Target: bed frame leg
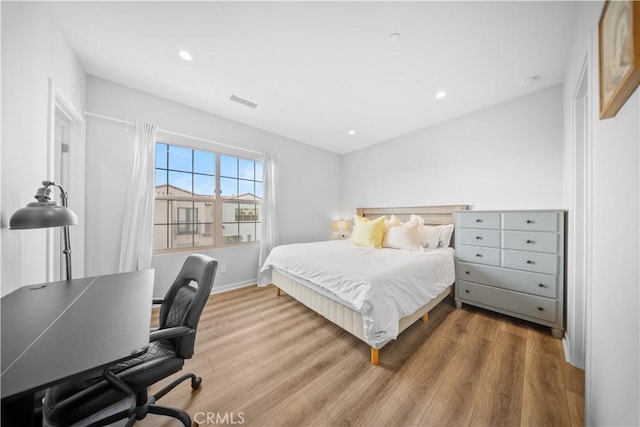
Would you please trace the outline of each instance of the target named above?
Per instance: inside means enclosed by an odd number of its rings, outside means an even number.
[[[371,364],[374,365],[378,365],[379,363],[379,350],[375,348],[371,347]]]
[[[428,323],[428,317],[429,317],[428,313],[425,313],[422,317],[422,321],[426,323],[427,321]]]
[[[278,298],[281,294],[281,292],[280,288],[276,287],[275,288],[275,293]]]

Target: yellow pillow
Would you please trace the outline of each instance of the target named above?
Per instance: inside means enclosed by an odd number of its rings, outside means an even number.
[[[381,248],[385,230],[385,215],[373,220],[354,215],[355,223],[353,234],[353,241],[355,245],[366,247],[377,248],[377,249]]]

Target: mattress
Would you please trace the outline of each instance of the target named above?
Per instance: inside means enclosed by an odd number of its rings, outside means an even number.
[[[393,249],[375,249],[359,247],[347,240],[332,241],[285,245],[274,248],[267,258],[262,270],[272,268],[303,283],[310,283],[323,294],[362,314],[363,330],[367,341],[373,344],[384,343],[396,338],[399,333],[399,321],[441,294],[455,279],[453,248],[445,248],[422,252],[417,252]]]

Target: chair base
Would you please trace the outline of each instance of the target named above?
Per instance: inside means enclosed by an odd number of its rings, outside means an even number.
[[[190,416],[183,410],[156,405],[157,401],[178,385],[188,379],[190,379],[192,389],[195,390],[199,388],[202,381],[202,378],[190,373],[182,376],[173,381],[153,395],[149,398],[146,390],[139,392],[136,396],[136,402],[131,408],[118,412],[109,416],[90,425],[92,427],[106,426],[116,421],[123,419],[128,419],[127,427],[133,426],[137,420],[141,420],[149,413],[158,415],[167,416],[177,419],[186,427],[191,427],[192,424]]]

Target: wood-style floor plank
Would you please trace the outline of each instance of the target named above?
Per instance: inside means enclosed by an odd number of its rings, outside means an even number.
[[[524,378],[524,364],[526,352],[526,338],[501,330],[495,342],[490,362],[486,367],[470,423],[472,425],[513,426],[521,425],[520,410],[522,403],[522,393]]]
[[[253,286],[212,296],[203,313],[198,330],[194,357],[186,362],[183,371],[191,371],[203,377],[201,389],[192,392],[187,381],[161,399],[159,404],[183,408],[204,425],[295,426],[384,426],[453,425],[502,426],[531,425],[584,425],[584,372],[565,363],[561,342],[551,337],[549,329],[472,307],[455,308],[451,299],[446,299],[430,313],[428,322],[418,321],[380,351],[380,366],[370,365],[368,346],[286,295],[276,297],[272,287],[260,288]],[[157,427],[178,425],[174,420],[149,414],[139,425]],[[167,380],[151,388],[157,391]]]
[[[447,339],[448,332],[457,326],[457,322],[450,322],[442,325],[433,335],[433,345],[423,345],[416,349],[414,355],[393,379],[385,391],[357,421],[358,425],[414,425],[418,424],[426,409],[431,402],[436,391],[444,380],[445,368],[453,357],[459,353],[460,345],[454,341]],[[460,311],[452,313],[452,317],[464,312]]]
[[[458,351],[447,365],[444,374],[445,379],[435,392],[431,403],[417,425],[468,425],[481,384],[480,380],[487,365],[492,352],[491,342],[484,338],[476,336],[470,336],[467,343],[474,348],[474,352]]]
[[[552,426],[563,425],[571,425],[570,411],[567,400],[567,391],[564,384],[564,377],[563,366],[566,362],[561,357],[562,353],[561,342],[548,335],[543,335],[531,329],[528,334],[526,355],[522,413],[522,423],[528,425]]]

